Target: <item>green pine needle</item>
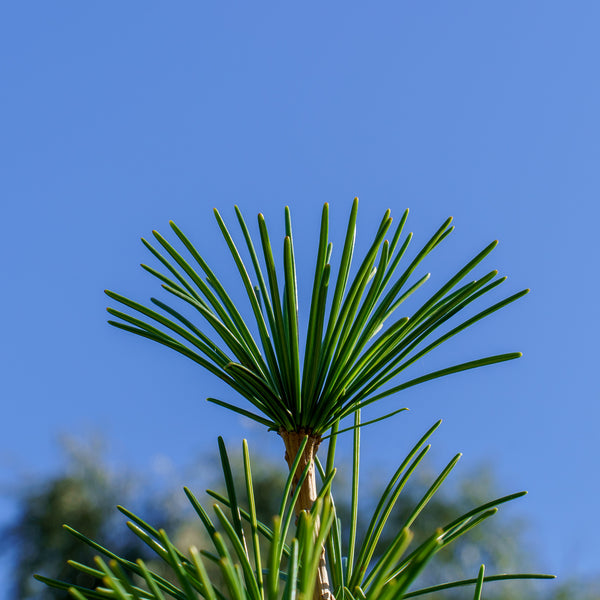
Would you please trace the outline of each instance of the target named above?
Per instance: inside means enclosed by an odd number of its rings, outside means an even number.
[[[178,351],[226,382],[258,411],[248,411],[234,403],[213,399],[209,400],[274,430],[305,431],[321,437],[339,420],[376,401],[432,379],[517,358],[521,354],[511,353],[474,360],[409,379],[400,379],[406,369],[451,338],[526,294],[528,289],[481,308],[477,314],[461,321],[434,339],[435,330],[454,318],[505,280],[494,271],[476,281],[464,284],[464,279],[497,246],[495,240],[464,265],[410,315],[394,316],[402,309],[404,301],[426,283],[429,273],[412,282],[413,273],[453,230],[449,217],[403,269],[399,270],[413,236],[404,232],[408,211],[404,212],[390,240],[386,239],[392,223],[389,209],[383,216],[378,229],[353,275],[358,203],[355,198],[349,217],[345,240],[337,268],[330,263],[332,245],[329,239],[329,205],[323,207],[306,331],[299,330],[300,312],[295,253],[290,212],[286,206],[282,261],[278,267],[264,216],[258,215],[259,242],[257,246],[239,208],[234,208],[251,265],[250,269],[219,212],[213,212],[241,281],[252,317],[246,321],[241,315],[249,313],[243,301],[234,301],[194,244],[172,221],[170,225],[180,249],[156,231],[152,234],[165,253],[160,252],[144,239],[143,243],[168,273],[143,265],[144,269],[159,280],[165,290],[193,310],[199,320],[187,316],[162,300],[151,299],[158,311],[108,290],[106,295],[129,310],[107,309],[114,318],[110,324]]]

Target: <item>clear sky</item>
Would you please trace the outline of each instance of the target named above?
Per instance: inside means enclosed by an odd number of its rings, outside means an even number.
[[[497,471],[502,491],[531,491],[511,513],[528,517],[539,552],[532,567],[566,576],[597,570],[598,448],[598,279],[596,275],[600,149],[599,3],[594,1],[456,2],[198,3],[37,1],[4,3],[0,10],[0,182],[3,224],[0,246],[3,327],[0,364],[3,412],[0,452],[1,484],[10,483],[23,469],[46,473],[58,468],[57,432],[87,436],[98,430],[110,440],[112,459],[145,471],[158,455],[186,465],[201,451],[213,448],[219,431],[234,445],[243,435],[274,452],[282,452],[277,436],[253,429],[233,415],[203,401],[208,396],[236,399],[190,360],[106,326],[104,287],[144,300],[160,291],[138,265],[150,258],[138,239],[156,229],[166,233],[171,218],[189,234],[234,290],[237,283],[211,211],[214,205],[234,227],[233,204],[238,204],[251,223],[263,211],[275,238],[282,233],[284,204],[292,207],[301,286],[309,286],[321,206],[330,202],[334,235],[341,237],[353,196],[360,197],[358,245],[366,244],[388,206],[397,218],[409,206],[409,228],[421,242],[452,214],[457,230],[428,265],[434,285],[497,237],[501,243],[485,264],[509,275],[504,294],[531,287],[533,292],[431,356],[430,368],[501,352],[524,351],[523,359],[427,384],[387,401],[386,407],[407,406],[412,409],[364,433],[365,460],[391,470],[408,444],[440,417],[445,421],[436,438],[435,460],[441,466],[457,451],[464,452],[461,474],[485,461]]]

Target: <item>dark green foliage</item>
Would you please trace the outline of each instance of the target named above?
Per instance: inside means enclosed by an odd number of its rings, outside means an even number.
[[[18,555],[14,579],[14,589],[10,597],[25,600],[31,598],[65,600],[69,597],[66,593],[50,589],[42,589],[31,580],[31,573],[40,570],[55,574],[59,579],[73,578],[73,572],[66,562],[67,558],[83,562],[90,562],[95,554],[88,548],[84,547],[75,539],[66,535],[62,529],[62,523],[67,521],[80,530],[87,531],[94,537],[100,537],[109,515],[107,506],[100,506],[93,496],[93,488],[85,481],[76,477],[65,477],[53,480],[24,499],[24,505],[20,507],[21,516],[18,521],[7,534],[14,552]],[[84,586],[93,586],[98,582],[91,576],[82,573],[74,575],[74,583]]]
[[[179,300],[181,310],[153,297],[151,308],[108,290],[108,296],[129,310],[108,309],[112,325],[157,342],[183,354],[219,377],[249,402],[257,412],[213,398],[208,399],[271,428],[324,435],[336,423],[377,400],[432,379],[470,369],[518,358],[521,353],[509,353],[469,361],[398,382],[398,377],[440,344],[527,293],[524,289],[462,320],[457,315],[506,280],[493,271],[465,284],[465,278],[486,258],[498,242],[489,244],[434,293],[413,314],[396,317],[405,300],[426,282],[428,274],[412,279],[421,262],[454,230],[449,217],[410,261],[405,256],[413,235],[403,233],[409,211],[405,211],[394,231],[389,209],[385,214],[365,256],[353,267],[358,202],[355,198],[335,278],[332,270],[328,204],[323,210],[306,334],[300,331],[297,282],[290,212],[286,206],[282,266],[279,273],[265,219],[258,215],[259,241],[258,250],[239,209],[235,209],[251,267],[246,262],[218,211],[214,210],[219,228],[228,247],[250,307],[254,322],[245,323],[241,311],[190,239],[171,221],[171,227],[180,249],[156,231],[152,232],[158,247],[143,239],[143,243],[167,272],[142,264],[144,269],[161,281],[163,289]],[[187,307],[194,318],[180,311]],[[443,333],[437,330],[445,325],[451,326]]]

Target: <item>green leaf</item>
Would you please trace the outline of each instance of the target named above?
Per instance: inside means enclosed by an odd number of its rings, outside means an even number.
[[[262,570],[260,543],[258,535],[259,530],[254,495],[254,488],[252,479],[251,466],[247,441],[243,439],[243,459],[246,490],[248,501],[252,541],[253,545],[253,551],[255,563],[255,569],[257,582],[261,597],[264,597],[264,586]]]
[[[393,585],[388,585],[388,590],[399,597],[403,599],[407,590],[424,568],[427,563],[432,559],[434,555],[440,548],[439,535],[439,531],[436,531],[426,542],[422,547],[418,554],[416,554],[406,568],[399,574],[395,576]],[[382,600],[386,600],[385,593],[381,595]]]
[[[229,507],[232,515],[233,527],[244,550],[244,554],[248,555],[240,514],[240,509],[238,504],[234,481],[229,460],[223,439],[220,435],[218,438],[218,444],[223,474],[225,481],[228,497],[230,502]]]
[[[311,399],[313,395],[317,376],[324,321],[326,299],[330,272],[326,257],[328,245],[329,211],[329,205],[325,202],[322,213],[319,240],[310,307],[310,312],[306,337],[306,343],[303,370],[302,391],[306,399]]]
[[[303,424],[302,415],[300,368],[299,345],[298,318],[298,312],[295,269],[292,243],[291,238],[286,236],[284,243],[284,268],[285,290],[285,300],[287,320],[286,330],[288,331],[289,366],[290,370],[291,380],[290,384],[293,404],[300,423]]]
[[[410,598],[454,588],[477,584],[478,579],[467,579],[464,580],[446,583],[416,590],[405,594],[402,598]],[[520,573],[515,574],[505,574],[483,577],[484,583],[496,581],[519,580],[533,580],[555,579],[555,575]]]
[[[72,586],[71,585],[68,589],[69,594],[78,600],[86,600],[86,597],[76,588]]]
[[[363,588],[367,590],[369,597],[377,598],[386,584],[400,557],[404,554],[412,539],[413,535],[408,528],[402,528],[372,569],[366,582]]]
[[[258,530],[270,543],[274,538],[274,531],[258,520],[257,524]],[[212,490],[206,490],[207,494],[226,505],[227,507],[229,502],[227,498]],[[251,523],[251,518],[247,511],[240,509],[240,513],[243,519],[248,522]],[[289,546],[285,543],[283,546],[283,554],[287,556],[289,553]],[[206,555],[203,550],[202,554]]]
[[[208,600],[217,600],[217,596],[214,588],[203,562],[199,552],[195,546],[190,547],[190,554],[199,580],[202,584],[202,595]]]
[[[269,552],[268,563],[267,582],[267,600],[278,600],[279,580],[278,576],[279,568],[279,560],[278,547],[281,543],[280,528],[281,521],[278,515],[273,518],[273,537]]]
[[[408,408],[401,408],[387,414],[363,423],[346,428],[338,431],[336,435],[340,434],[360,428],[383,420],[402,412],[409,410]],[[331,437],[331,435],[322,436],[321,440],[323,441]]]
[[[275,422],[268,420],[261,416],[226,402],[213,398],[206,398],[207,401],[218,405],[226,408],[243,416],[266,426],[270,429],[276,429],[277,426]]]
[[[499,363],[520,358],[523,354],[519,352],[492,356],[462,363],[451,367],[432,372],[428,374],[408,381],[402,384],[393,387],[361,402],[357,403],[348,402],[345,408],[339,418],[343,418],[358,408],[362,408],[380,399],[421,383],[445,376],[472,369]]]
[[[299,559],[298,540],[294,538],[291,544],[291,552],[289,557],[287,579],[285,588],[283,594],[283,600],[295,600],[297,596],[299,565]]]
[[[141,576],[143,577],[147,584],[155,600],[165,600],[164,596],[160,590],[159,586],[153,575],[147,567],[143,560],[139,559],[136,562],[140,569]],[[214,597],[209,600],[216,600]]]
[[[338,317],[350,270],[356,234],[356,224],[358,208],[358,198],[354,198],[352,207],[347,227],[346,235],[336,282],[324,343],[325,348],[329,348],[332,335]],[[322,360],[321,365],[321,370],[327,365]]]
[[[354,567],[354,556],[356,544],[356,537],[358,525],[358,503],[359,481],[360,451],[360,439],[361,411],[357,410],[354,415],[353,457],[352,464],[352,482],[349,536],[349,542],[347,562],[347,570],[346,579],[349,580],[352,575]]]
[[[411,460],[405,459],[400,467],[396,472],[381,498],[377,506],[362,544],[355,566],[350,584],[352,590],[357,584],[365,589],[370,581],[370,576],[365,579],[369,566],[386,523],[393,508],[402,490],[418,465],[423,459],[431,447],[427,445],[414,459],[399,482],[390,489],[390,484],[395,481]]]
[[[419,463],[428,451],[429,446],[421,450],[425,443],[441,423],[440,419],[419,439],[394,473],[380,498],[374,511],[362,543],[355,563],[352,568],[352,575],[349,579],[349,588],[354,589],[361,584],[368,569],[368,566],[386,522],[404,486]],[[408,468],[406,474],[400,479],[402,474]]]
[[[425,494],[411,513],[404,525],[405,528],[410,528],[418,516],[422,511],[458,462],[462,455],[459,453],[452,459],[432,484]]]
[[[95,599],[104,600],[108,597],[106,593],[104,593],[88,589],[80,586],[76,586],[70,583],[36,574],[33,577],[37,580],[53,588],[68,591],[73,595],[74,592],[78,592],[85,600],[90,599]],[[82,594],[85,593],[85,596]]]
[[[214,505],[214,509],[221,524],[240,562],[249,597],[253,600],[260,600],[262,595],[253,571],[243,537],[241,539],[234,525],[232,525],[218,505]]]
[[[477,582],[475,587],[474,600],[481,600],[481,596],[484,578],[485,570],[485,565],[482,564],[478,573]]]

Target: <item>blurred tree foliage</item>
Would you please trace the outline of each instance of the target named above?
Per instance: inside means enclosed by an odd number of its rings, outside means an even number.
[[[124,517],[115,508],[119,503],[144,517],[147,521],[168,530],[178,546],[202,545],[202,531],[179,490],[168,496],[139,476],[111,471],[103,461],[101,445],[76,445],[71,439],[66,445],[68,467],[65,472],[43,481],[31,482],[17,492],[18,508],[16,519],[1,530],[0,549],[11,561],[8,600],[68,600],[68,594],[46,587],[32,578],[32,573],[40,573],[87,586],[95,584],[92,578],[71,568],[66,560],[89,563],[95,552],[67,533],[61,526],[66,523],[90,537],[100,541],[117,553],[132,560],[140,557],[152,564],[153,555],[142,542],[125,528]],[[425,585],[475,576],[479,565],[484,562],[488,573],[523,572],[532,564],[523,534],[525,524],[515,519],[503,520],[501,514],[442,551],[428,574],[435,573],[435,581],[420,581]],[[437,494],[412,527],[416,540],[422,539],[439,525],[448,522],[483,501],[499,496],[490,469],[482,469],[457,483],[451,492]],[[519,582],[490,585],[485,597],[489,600],[508,598],[515,600],[598,600],[600,596],[600,581],[570,581],[539,586]],[[253,477],[257,487],[256,503],[260,519],[268,523],[278,509],[279,493],[286,474],[281,466],[255,456]],[[435,476],[431,473],[423,473],[404,490],[391,520],[402,523],[408,509],[414,506]],[[207,482],[205,473],[202,482],[220,492],[221,484],[214,476]],[[464,599],[464,589],[443,595],[448,600]],[[378,494],[360,499],[363,507],[369,508]],[[386,482],[368,481],[370,490],[380,490]],[[337,505],[343,524],[349,506]],[[359,528],[364,532],[369,524],[359,515]],[[342,488],[347,483],[340,472],[336,484]],[[382,537],[379,548],[386,549],[389,539]],[[387,528],[388,537],[394,534],[394,526]],[[337,493],[337,499],[350,496]],[[245,489],[241,480],[238,489]]]

